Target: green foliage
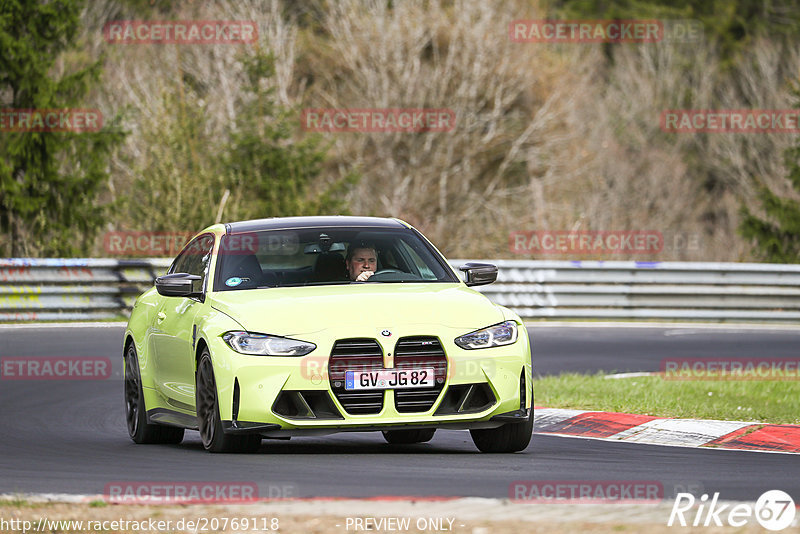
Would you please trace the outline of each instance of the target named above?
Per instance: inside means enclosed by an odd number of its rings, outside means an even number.
[[[730,66],[730,61],[743,52],[755,36],[762,35],[790,37],[795,36],[800,28],[800,9],[795,0],[674,0],[666,3],[661,0],[551,0],[548,4],[551,11],[565,18],[656,19],[693,19],[702,22],[707,40],[718,44],[722,59]]]
[[[153,116],[143,118],[141,125],[144,151],[137,160],[135,171],[137,176],[130,196],[122,199],[122,204],[128,206],[128,222],[134,230],[181,232],[193,233],[213,223],[218,206],[228,185],[223,166],[219,162],[218,143],[206,127],[206,106],[196,92],[182,85],[179,90],[167,89],[162,90],[157,111]]]
[[[272,88],[265,88],[274,72],[273,58],[260,52],[242,59],[246,81],[242,98],[236,102],[236,122],[223,132],[228,141],[221,141],[207,123],[207,106],[191,83],[182,84],[176,90],[163,90],[158,114],[142,123],[146,149],[136,168],[137,177],[128,203],[130,216],[128,220],[134,230],[194,232],[214,223],[240,219],[345,212],[342,193],[357,177],[354,173],[341,180],[323,183],[324,164],[326,153],[319,136],[306,136],[296,141],[293,137],[298,121],[296,111],[277,104]]]
[[[53,255],[70,256],[85,254],[91,247],[94,237],[104,218],[104,208],[96,201],[100,187],[107,179],[110,154],[124,136],[114,120],[107,121],[102,131],[91,133],[59,132],[0,132],[0,255],[11,256]],[[61,52],[74,50],[81,6],[77,1],[67,0],[40,1],[4,0],[0,4],[0,70],[0,107],[16,109],[57,109],[86,107],[84,99],[100,77],[100,62],[72,66],[63,56]],[[63,76],[53,75],[58,58],[66,63]]]
[[[298,123],[296,111],[281,108],[274,103],[273,88],[264,88],[265,81],[274,73],[273,57],[262,53],[257,53],[243,61],[248,82],[244,95],[245,102],[240,102],[237,124],[228,149],[228,164],[236,190],[250,200],[243,208],[245,217],[264,217],[340,213],[344,211],[344,205],[338,198],[342,187],[356,180],[357,175],[351,174],[343,180],[329,184],[322,184],[325,151],[320,135],[308,135],[299,141],[291,143],[292,133]]]
[[[740,234],[754,242],[758,256],[769,262],[780,263],[800,263],[800,202],[794,199],[781,197],[773,192],[761,181],[758,188],[758,197],[765,217],[761,217],[750,211],[746,205],[742,207],[743,220],[740,226]],[[800,195],[800,141],[797,144],[788,148],[785,153],[785,165],[788,172],[788,179],[793,189]],[[793,91],[800,106],[800,84]]]
[[[742,209],[743,220],[740,227],[740,234],[754,242],[758,256],[769,262],[780,263],[800,263],[800,201],[779,196],[762,183],[758,187],[758,196],[764,216],[763,218],[753,213],[744,205]],[[800,195],[800,143],[787,149],[785,156],[785,164],[788,171],[788,179],[795,191]]]
[[[800,263],[800,205],[796,201],[780,198],[765,187],[761,187],[758,196],[767,217],[763,219],[752,214],[745,206],[743,210],[745,216],[740,229],[744,237],[754,240],[758,256],[766,261],[776,263]]]

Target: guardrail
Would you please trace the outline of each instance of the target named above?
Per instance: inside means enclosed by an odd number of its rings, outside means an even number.
[[[0,259],[0,321],[98,320],[119,318],[128,314],[137,295],[152,285],[156,276],[164,273],[171,263],[171,259],[118,260],[114,259],[21,259]]]
[[[800,322],[800,265],[740,263],[697,263],[675,262],[482,260],[472,260],[495,263],[499,268],[498,282],[476,288],[496,303],[509,307],[526,319],[646,319],[777,322]],[[165,272],[171,259],[116,260],[112,259],[0,259],[0,321],[89,320],[119,318],[127,314],[136,296],[152,284],[154,278]],[[451,263],[457,267],[470,260],[455,260]]]
[[[607,261],[550,261],[496,260],[499,274],[497,283],[477,288],[493,301],[512,309],[524,318],[615,319],[651,319],[726,321],[800,322],[800,265],[737,263]]]

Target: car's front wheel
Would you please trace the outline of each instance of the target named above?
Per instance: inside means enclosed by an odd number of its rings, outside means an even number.
[[[217,390],[211,358],[207,347],[201,355],[196,376],[196,408],[199,432],[205,450],[216,453],[250,453],[255,452],[260,448],[261,435],[233,435],[224,433],[219,413]]]
[[[154,424],[148,424],[146,418],[146,411],[137,352],[132,341],[128,346],[125,353],[124,390],[127,428],[131,439],[138,444],[176,444],[182,441],[184,434],[183,428]]]
[[[436,429],[416,429],[414,430],[391,430],[382,432],[385,440],[391,444],[410,444],[428,442],[433,438]]]
[[[532,436],[533,428],[533,414],[531,413],[527,421],[516,423],[506,423],[497,428],[491,429],[485,429],[469,430],[474,443],[481,452],[490,453],[505,453],[518,452],[524,450],[529,444]]]

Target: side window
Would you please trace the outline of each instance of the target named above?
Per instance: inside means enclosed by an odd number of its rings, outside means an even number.
[[[193,290],[198,292],[202,291],[212,253],[214,241],[214,237],[209,234],[204,234],[191,241],[176,259],[170,272],[173,273],[187,273],[201,276],[201,280],[193,282],[194,286]]]
[[[402,239],[398,243],[404,253],[408,255],[410,258],[416,274],[417,274],[425,280],[436,280],[438,279],[437,275],[433,272],[414,249]]]

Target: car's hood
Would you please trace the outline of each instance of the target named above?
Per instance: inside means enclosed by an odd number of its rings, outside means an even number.
[[[351,325],[382,327],[417,324],[438,325],[468,329],[481,328],[504,320],[502,311],[481,294],[460,284],[438,283],[395,283],[373,284],[366,283],[341,285],[259,289],[216,292],[210,295],[211,305],[234,319],[249,331],[289,336]]]

